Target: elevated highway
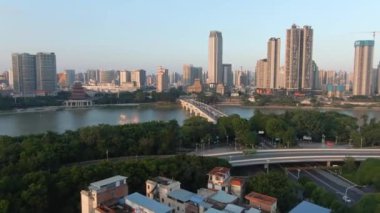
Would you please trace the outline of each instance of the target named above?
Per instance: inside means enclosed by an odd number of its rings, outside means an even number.
[[[190,99],[180,98],[178,100],[183,108],[188,111],[193,115],[198,116],[204,117],[205,118],[210,122],[216,123],[218,119],[218,118],[222,117],[227,116],[226,114],[209,105],[193,100],[195,99]]]
[[[228,160],[233,167],[255,165],[263,165],[285,163],[292,163],[315,162],[325,162],[329,164],[331,162],[341,162],[345,160],[345,158],[350,157],[354,158],[357,161],[362,161],[368,158],[380,158],[380,149],[270,149],[266,150],[257,150],[257,152],[253,154],[245,154],[240,151],[228,152],[214,153],[204,154],[204,156],[211,156],[221,158]]]

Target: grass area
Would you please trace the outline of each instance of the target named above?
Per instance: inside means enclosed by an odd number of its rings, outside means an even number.
[[[355,172],[345,172],[340,175],[352,182],[357,184],[356,176]]]

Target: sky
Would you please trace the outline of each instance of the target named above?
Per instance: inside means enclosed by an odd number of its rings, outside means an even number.
[[[221,31],[223,38],[223,63],[231,63],[234,70],[240,68],[254,70],[257,60],[266,58],[267,41],[271,37],[281,37],[281,60],[284,64],[286,31],[292,24],[312,26],[314,31],[313,58],[320,69],[328,69],[352,71],[354,56],[354,40],[373,39],[371,31],[380,31],[380,0],[374,0],[251,0],[0,0],[0,72],[11,68],[11,54],[22,52],[32,53],[41,52],[55,52],[58,72],[64,69],[74,69],[80,72],[90,69],[144,69],[151,73],[156,71],[158,66],[164,66],[170,70],[182,73],[182,64],[193,64],[207,70],[208,48],[208,37],[211,30]],[[379,63],[380,48],[375,45],[374,67]],[[375,40],[380,43],[380,32]]]

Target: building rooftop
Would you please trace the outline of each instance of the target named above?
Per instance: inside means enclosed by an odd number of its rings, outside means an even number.
[[[261,211],[257,209],[253,208],[249,208],[251,209],[245,211],[245,213],[261,213]]]
[[[230,172],[230,168],[224,167],[216,167],[212,169],[208,174],[210,175],[214,175],[223,176],[228,173]]]
[[[244,197],[248,200],[254,202],[255,200],[259,200],[259,201],[268,205],[272,205],[277,202],[277,198],[276,198],[266,195],[255,192],[252,192],[248,194]]]
[[[220,203],[222,203],[226,204],[235,202],[238,198],[238,197],[229,194],[224,191],[220,190],[221,191],[218,191],[213,195],[209,198]]]
[[[192,192],[182,189],[178,189],[173,191],[168,194],[169,197],[173,198],[182,202],[186,202],[190,200],[191,200],[192,197],[196,195]]]
[[[166,185],[166,186],[178,181],[171,179],[170,179],[166,177],[158,176],[154,178],[147,181],[153,181],[157,183],[162,185]]]
[[[165,213],[173,211],[171,210],[173,209],[169,207],[154,200],[148,198],[136,192],[132,194],[125,197],[126,202],[130,201],[131,202],[150,210],[157,213]]]
[[[330,213],[331,211],[331,210],[320,206],[310,202],[306,201],[303,201],[300,203],[289,212],[292,213],[305,213],[303,212],[312,213]]]
[[[98,190],[110,184],[114,183],[118,181],[126,180],[127,178],[128,177],[117,175],[109,178],[94,182],[90,184],[89,189],[94,190]]]
[[[197,190],[197,194],[202,197],[205,198],[207,198],[215,194],[216,192],[216,191],[209,189],[203,188],[201,188]]]
[[[231,177],[230,184],[230,185],[239,186],[245,185],[244,184],[244,179],[240,178],[233,177],[232,179]]]
[[[244,210],[244,208],[240,206],[233,204],[227,204],[227,205],[224,210],[225,212],[234,213],[242,213]]]
[[[212,208],[210,208],[206,211],[204,212],[207,213],[224,213],[226,212],[222,211]]]

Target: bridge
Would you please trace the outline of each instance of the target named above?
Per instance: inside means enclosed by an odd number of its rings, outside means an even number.
[[[178,99],[182,107],[183,108],[188,111],[193,115],[198,116],[204,117],[205,118],[210,122],[216,123],[218,119],[218,118],[222,117],[227,116],[226,114],[209,105],[196,101],[193,99],[187,99],[182,98]]]
[[[347,157],[351,157],[358,161],[363,161],[369,158],[380,158],[380,149],[327,149],[319,148],[317,149],[279,149],[257,150],[257,152],[253,154],[244,154],[240,151],[226,152],[219,153],[201,154],[204,156],[216,157],[228,160],[230,164],[234,167],[254,165],[264,165],[284,163],[293,163],[316,162],[326,162],[329,167],[331,162],[343,162]]]

